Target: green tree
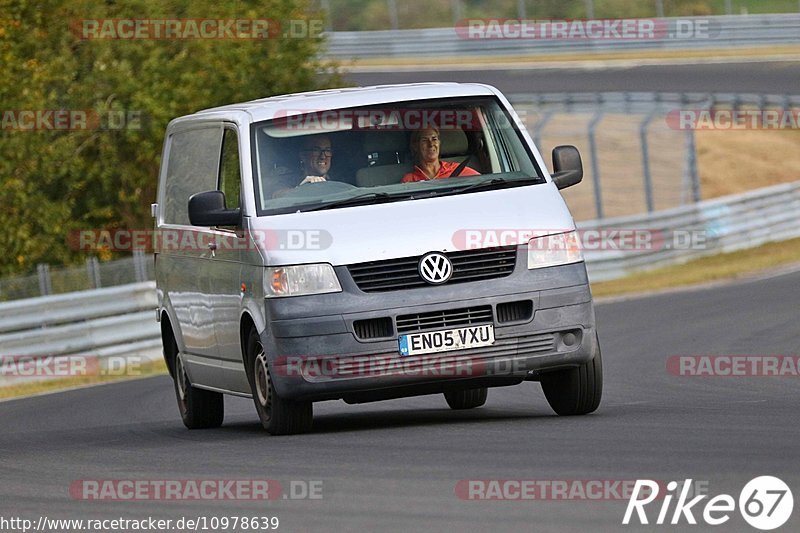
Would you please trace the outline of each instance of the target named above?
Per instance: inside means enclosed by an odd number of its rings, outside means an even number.
[[[150,228],[149,205],[154,199],[164,131],[169,119],[209,107],[274,95],[341,85],[335,66],[318,59],[323,42],[317,34],[307,38],[284,37],[283,30],[272,38],[259,40],[207,39],[148,40],[82,39],[74,27],[75,21],[101,19],[270,19],[285,29],[290,21],[312,21],[320,17],[310,0],[263,0],[255,3],[230,0],[134,0],[123,3],[82,0],[0,0],[0,63],[4,69],[0,82],[0,119],[6,118],[0,131],[0,232],[0,275],[33,270],[38,262],[63,263],[82,261],[85,255],[69,247],[66,237],[75,229]],[[8,120],[22,110],[89,110],[101,118],[100,127],[65,131],[21,131]],[[110,116],[134,119],[121,128],[106,122]]]

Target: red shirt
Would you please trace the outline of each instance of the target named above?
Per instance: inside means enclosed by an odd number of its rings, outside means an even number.
[[[431,180],[419,166],[415,166],[413,171],[404,175],[401,181],[403,183]],[[433,179],[440,179],[449,177],[452,172],[461,164],[457,162],[440,161],[440,168],[437,174]],[[465,166],[461,171],[459,176],[471,176],[480,175],[480,173],[469,167]]]

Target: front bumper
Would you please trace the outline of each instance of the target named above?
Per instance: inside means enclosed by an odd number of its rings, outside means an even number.
[[[518,268],[509,277],[480,282],[373,294],[360,293],[346,273],[340,272],[344,293],[267,301],[268,327],[261,335],[270,360],[271,374],[277,393],[286,398],[311,400],[342,399],[350,403],[441,392],[451,390],[516,384],[525,379],[537,379],[540,373],[584,364],[592,359],[596,351],[594,311],[584,263],[530,271]],[[479,306],[491,306],[496,341],[492,346],[414,356],[400,356],[396,328],[390,337],[365,340],[356,334],[354,321],[389,317],[396,326],[397,316]],[[497,306],[518,301],[532,301],[532,313],[526,320],[503,323],[498,319]]]

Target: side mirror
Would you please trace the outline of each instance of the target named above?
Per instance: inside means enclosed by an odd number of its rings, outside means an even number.
[[[552,152],[553,169],[552,180],[559,190],[580,183],[583,176],[583,168],[580,154],[576,147],[569,145],[562,145],[554,148]]]
[[[225,196],[223,192],[218,190],[213,190],[194,194],[189,198],[188,209],[189,218],[191,224],[197,226],[234,226],[239,225],[241,218],[241,208],[231,209],[225,209]]]

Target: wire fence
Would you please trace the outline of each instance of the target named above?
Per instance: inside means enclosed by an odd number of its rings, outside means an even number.
[[[566,93],[510,95],[509,99],[547,161],[550,149],[561,144],[572,144],[578,147],[583,157],[585,178],[581,185],[562,191],[576,220],[603,219],[658,211],[697,202],[704,198],[698,168],[697,131],[719,129],[740,130],[797,129],[800,115],[800,96],[781,95],[640,93]]]
[[[130,257],[111,261],[101,262],[95,257],[88,257],[83,265],[67,266],[53,266],[46,264],[38,264],[36,274],[0,278],[0,301],[5,301],[29,298],[136,283],[155,279],[153,256],[135,250]]]

